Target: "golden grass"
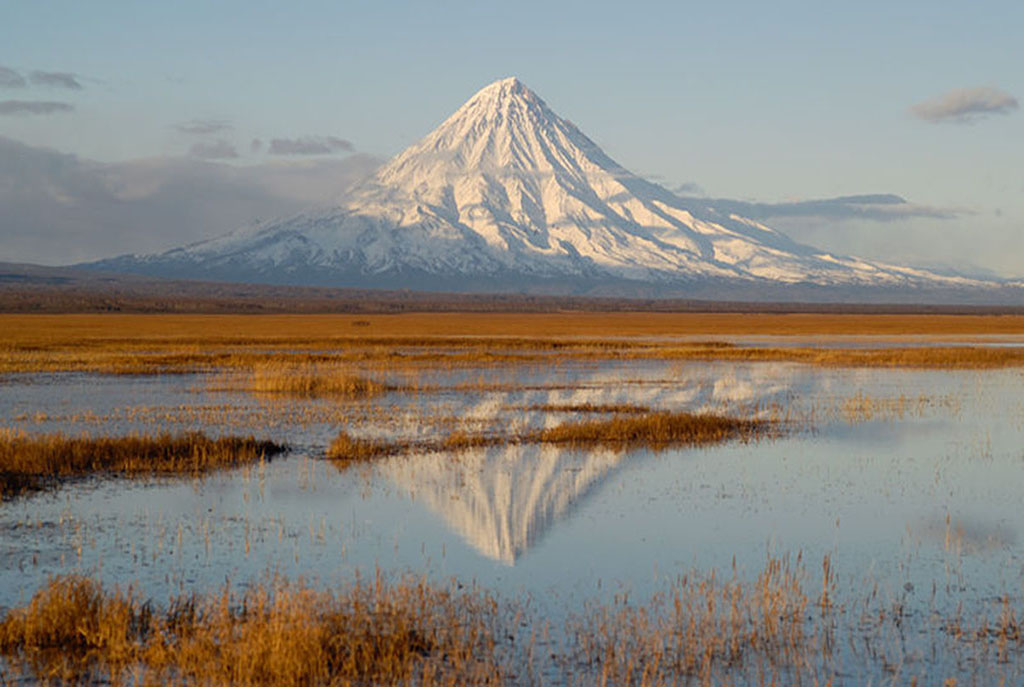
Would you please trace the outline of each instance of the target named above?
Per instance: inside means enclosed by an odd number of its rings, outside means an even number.
[[[340,465],[348,465],[368,462],[378,458],[396,454],[406,449],[411,445],[405,442],[386,441],[354,438],[345,432],[340,432],[331,443],[326,454],[329,459]]]
[[[618,685],[645,684],[673,684],[678,677],[701,678],[703,684],[719,684],[712,676],[727,674],[730,668],[753,664],[759,657],[780,673],[798,671],[819,654],[804,618],[811,601],[803,590],[804,572],[799,560],[792,565],[788,558],[770,558],[754,583],[741,582],[734,567],[732,579],[721,580],[715,575],[687,575],[678,579],[667,594],[656,596],[647,604],[638,604],[621,597],[611,605],[597,605],[569,622],[578,642],[576,658],[579,668],[598,684]]]
[[[333,396],[347,398],[358,398],[367,397],[383,393],[389,389],[387,385],[354,374],[344,368],[327,367],[310,364],[293,364],[267,361],[263,364],[256,365],[247,381],[247,388],[255,393],[282,394],[305,397]]]
[[[789,361],[820,365],[956,368],[988,368],[1024,365],[1024,348],[948,345],[909,347],[898,343],[903,336],[968,340],[999,334],[1024,334],[1024,316],[932,315],[804,315],[618,313],[518,314],[444,314],[371,316],[367,326],[353,327],[347,316],[242,316],[128,315],[0,316],[0,372],[88,371],[119,374],[153,374],[234,370],[264,374],[267,385],[274,386],[272,368],[330,365],[363,365],[368,363],[415,372],[421,366],[474,366],[531,362],[550,364],[559,360],[627,359]],[[714,341],[713,337],[769,335],[803,338],[889,336],[884,348],[749,347]]]
[[[581,448],[598,446],[624,449],[647,448],[658,450],[676,446],[690,446],[710,444],[737,438],[750,438],[765,428],[765,423],[722,415],[661,411],[638,415],[621,415],[607,419],[567,423],[528,434],[526,442],[563,445],[575,448]]]
[[[0,315],[2,342],[21,345],[51,346],[78,343],[86,345],[117,340],[208,344],[259,341],[323,342],[325,348],[345,340],[365,340],[394,337],[408,341],[443,334],[454,337],[607,338],[611,335],[628,338],[695,336],[766,335],[793,336],[987,336],[997,334],[1024,334],[1024,315],[847,314],[671,313],[622,312],[618,313],[576,312],[544,313],[452,313],[448,312],[383,315],[127,315],[117,314],[61,315]]]
[[[80,683],[109,680],[117,685],[131,677],[139,684],[311,686],[324,685],[415,684],[422,685],[503,684],[503,675],[496,659],[492,627],[497,616],[497,602],[479,590],[454,590],[410,578],[391,584],[380,578],[355,582],[337,592],[315,590],[301,583],[278,582],[254,587],[236,597],[228,589],[203,597],[185,596],[172,599],[164,611],[142,602],[130,592],[107,591],[90,579],[72,576],[55,579],[36,593],[25,607],[9,611],[0,624],[0,652],[19,670],[38,677],[52,677]]]
[[[348,366],[375,367],[382,373],[404,374],[414,380],[425,372],[448,368],[528,364],[553,365],[564,361],[643,360],[773,362],[789,362],[832,367],[881,367],[934,369],[991,369],[1024,366],[1024,347],[940,346],[890,347],[873,349],[853,348],[766,347],[689,345],[641,342],[604,347],[600,342],[565,347],[561,341],[530,342],[529,353],[517,353],[508,349],[508,341],[469,341],[447,343],[436,348],[420,348],[416,353],[404,354],[398,346],[377,345],[368,349],[358,348],[330,354],[301,351],[228,352],[213,350],[201,352],[135,352],[121,349],[32,351],[0,349],[0,373],[81,371],[108,374],[149,375],[233,371],[252,375],[255,383],[270,393],[305,393],[303,385],[314,394],[377,393],[377,387],[387,391],[387,387],[367,378],[341,372],[328,372],[334,379],[316,380],[311,377],[320,371]],[[284,371],[293,370],[307,381],[287,380]]]
[[[629,414],[618,414],[608,419],[568,422],[546,429],[511,434],[476,434],[457,429],[439,440],[379,440],[354,438],[346,432],[340,432],[326,452],[327,458],[342,468],[410,451],[434,452],[439,451],[460,451],[477,448],[515,444],[546,444],[563,446],[570,449],[605,448],[616,450],[632,450],[644,448],[659,451],[673,447],[706,445],[736,439],[751,439],[767,431],[771,423],[716,414],[661,411],[636,414],[636,407],[630,407]]]
[[[174,435],[111,437],[70,437],[58,434],[32,436],[18,432],[8,431],[0,434],[0,499],[30,491],[55,487],[68,480],[97,474],[133,477],[173,475],[199,476],[213,470],[234,467],[257,461],[283,451],[283,446],[270,441],[234,436],[211,439],[200,433]]]
[[[536,404],[515,408],[527,411],[557,413],[618,414],[643,414],[652,411],[649,407],[629,403],[613,404],[597,404],[586,402],[588,403],[572,403],[560,404],[554,403]]]
[[[733,347],[712,351],[704,351],[692,348],[666,349],[648,357],[670,359],[702,359],[706,360],[796,362],[821,366],[844,367],[891,367],[933,369],[987,369],[1024,366],[1024,347],[938,346],[917,346],[913,347],[890,347],[873,349],[857,348],[848,349],[838,348],[825,349],[801,347],[786,348],[756,347]]]
[[[407,576],[390,582],[379,574],[326,590],[280,578],[234,593],[230,587],[199,595],[180,595],[160,606],[129,590],[107,589],[90,579],[74,575],[54,578],[24,605],[0,615],[0,652],[8,678],[83,684],[295,686],[374,685],[486,685],[533,684],[616,685],[958,684],[952,677],[945,682],[934,672],[966,670],[971,684],[1006,684],[1024,645],[1016,602],[1006,596],[972,623],[934,611],[920,622],[931,628],[923,654],[903,656],[903,635],[918,628],[899,606],[873,611],[870,620],[831,599],[837,575],[827,555],[822,564],[821,596],[798,554],[796,558],[770,556],[756,575],[741,575],[734,562],[731,575],[696,570],[680,576],[649,598],[634,598],[626,591],[607,601],[591,601],[567,618],[564,632],[549,632],[549,620],[530,611],[531,599],[500,600],[472,585],[433,583]],[[848,653],[838,642],[845,635],[871,651]],[[900,656],[900,675],[894,675],[889,649]],[[935,671],[934,662],[943,655],[955,656]],[[964,657],[962,648],[974,646],[975,654]]]

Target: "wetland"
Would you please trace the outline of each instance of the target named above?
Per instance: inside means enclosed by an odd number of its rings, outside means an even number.
[[[260,316],[104,315],[0,316],[0,473],[5,479],[0,511],[0,670],[8,684],[341,684],[708,685],[1019,684],[1024,677],[1024,509],[1024,318],[1018,316],[924,315],[447,314]]]

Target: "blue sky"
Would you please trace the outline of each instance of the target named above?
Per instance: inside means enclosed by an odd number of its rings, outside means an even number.
[[[923,118],[910,109],[959,89],[989,89],[1008,98],[1024,98],[1024,3],[900,2],[508,3],[444,1],[411,3],[351,2],[268,3],[0,2],[0,65],[25,80],[25,86],[0,87],[0,101],[67,103],[73,110],[0,115],[0,137],[105,163],[181,157],[216,157],[223,143],[239,155],[218,163],[240,166],[267,164],[270,140],[347,140],[357,153],[386,159],[423,136],[486,83],[515,74],[628,168],[671,187],[692,183],[713,197],[778,202],[870,193],[896,193],[915,205],[945,210],[944,218],[913,215],[897,222],[781,221],[784,231],[827,248],[926,263],[977,266],[1014,276],[1024,244],[1024,113],[1002,100],[967,117]],[[182,123],[214,121],[224,126],[206,137],[180,131]],[[34,73],[73,75],[80,90],[30,76]],[[351,156],[348,148],[334,148],[333,157]]]

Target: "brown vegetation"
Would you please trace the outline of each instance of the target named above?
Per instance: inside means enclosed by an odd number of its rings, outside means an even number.
[[[346,316],[130,315],[0,316],[0,372],[67,371],[142,374],[235,370],[264,375],[267,386],[275,387],[273,370],[316,365],[354,366],[370,363],[402,368],[443,364],[473,366],[509,363],[620,359],[783,361],[822,365],[985,368],[1024,365],[1024,347],[988,347],[963,344],[934,346],[885,345],[879,348],[756,347],[732,345],[708,338],[727,336],[849,337],[880,336],[890,342],[908,336],[966,341],[998,334],[1020,336],[1024,331],[1024,317],[1005,315],[816,315],[620,313],[522,314],[443,313],[365,316],[357,320]],[[350,388],[351,380],[340,379],[338,388]]]
[[[409,451],[460,451],[475,448],[513,444],[552,444],[574,449],[599,447],[620,450],[651,449],[656,451],[679,446],[694,446],[755,437],[767,430],[771,423],[721,415],[663,411],[636,414],[636,407],[630,407],[629,414],[617,414],[608,419],[564,423],[555,427],[516,434],[475,434],[457,429],[442,439],[417,441],[356,439],[345,432],[339,433],[327,451],[327,457],[342,468]]]
[[[30,491],[54,487],[69,479],[100,474],[135,477],[144,476],[177,475],[198,476],[215,469],[229,468],[256,461],[283,451],[282,445],[249,437],[224,437],[212,439],[200,433],[177,435],[110,437],[69,437],[62,435],[33,436],[9,431],[0,435],[0,499]]]
[[[732,579],[720,580],[715,576],[682,576],[666,595],[654,597],[647,605],[631,603],[624,597],[610,606],[598,605],[570,622],[578,643],[575,661],[601,684],[618,685],[645,684],[675,684],[679,676],[702,678],[701,684],[719,684],[713,676],[752,662],[753,657],[766,658],[780,675],[800,668],[818,652],[805,619],[810,600],[803,589],[804,573],[799,561],[792,565],[788,559],[770,558],[754,584],[741,582],[734,568]]]
[[[822,566],[821,597],[800,558],[770,556],[756,578],[741,574],[734,563],[731,575],[694,571],[681,576],[646,601],[621,592],[608,602],[593,601],[567,619],[564,632],[549,633],[547,620],[529,612],[529,599],[499,600],[474,586],[430,583],[418,577],[357,579],[336,589],[323,590],[279,579],[234,593],[229,586],[218,592],[174,597],[162,608],[130,591],[104,589],[92,579],[77,576],[55,577],[22,607],[10,609],[0,618],[0,656],[9,675],[71,683],[274,686],[528,684],[613,685],[833,684],[885,682],[895,684],[959,684],[934,673],[935,656],[974,647],[975,653],[939,670],[966,670],[981,684],[1014,684],[1024,643],[1014,601],[1004,596],[969,628],[959,615],[944,617],[936,610],[923,623],[943,631],[929,634],[930,648],[921,655],[903,654],[902,635],[910,618],[897,606],[872,608],[870,618],[831,601],[837,573],[826,555]],[[873,650],[847,653],[837,642],[847,631],[851,641]],[[900,656],[899,675],[894,675],[889,648]]]
[[[110,679],[115,684],[139,678],[134,684],[313,686],[411,683],[421,685],[502,684],[502,671],[497,663],[492,628],[498,611],[495,601],[481,591],[456,591],[410,578],[391,585],[380,578],[355,582],[337,593],[316,591],[302,584],[277,583],[255,587],[234,598],[229,589],[204,597],[186,596],[173,599],[164,611],[118,589],[108,593],[92,580],[73,576],[54,579],[24,607],[10,611],[0,624],[0,652],[18,668],[33,675],[83,683]]]
[[[643,414],[652,411],[649,407],[627,403],[615,404],[597,404],[589,403],[575,403],[559,404],[551,403],[527,405],[522,410],[538,412],[565,413],[621,414]]]
[[[398,338],[408,340],[436,337],[441,333],[450,337],[483,337],[568,339],[621,337],[626,338],[675,337],[768,336],[806,337],[821,336],[863,337],[1024,335],[1024,315],[930,314],[701,313],[598,312],[504,313],[443,312],[384,315],[180,315],[168,314],[134,315],[106,314],[70,315],[0,315],[4,341],[19,344],[87,343],[126,339],[165,343],[250,341],[335,341],[346,339]]]
[[[595,446],[622,448],[649,448],[657,450],[674,446],[711,444],[731,439],[749,437],[764,429],[764,423],[721,415],[660,411],[641,415],[621,415],[608,419],[566,423],[530,434],[526,439],[531,442],[564,445],[576,448]]]
[[[366,397],[382,393],[388,390],[388,386],[354,374],[344,368],[319,366],[308,364],[293,364],[268,361],[263,364],[255,366],[248,380],[248,389],[258,393],[283,394],[303,397],[334,396],[348,398]]]
[[[333,441],[327,451],[327,457],[337,464],[346,466],[351,464],[364,463],[379,458],[398,453],[409,447],[409,443],[354,438],[345,432],[340,432]]]

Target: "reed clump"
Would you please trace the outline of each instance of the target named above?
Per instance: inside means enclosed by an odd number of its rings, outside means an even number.
[[[387,385],[352,373],[344,368],[328,367],[306,364],[293,364],[278,362],[271,360],[253,367],[248,383],[249,390],[257,393],[282,394],[304,397],[332,396],[346,398],[357,398],[368,397],[383,393],[390,389]]]
[[[399,453],[409,448],[411,444],[404,442],[356,438],[343,431],[336,436],[329,447],[326,454],[329,459],[341,466],[369,462],[376,459]]]
[[[0,499],[31,491],[56,487],[68,480],[95,475],[111,475],[132,477],[184,475],[200,476],[213,470],[235,467],[268,458],[285,450],[286,446],[267,440],[235,436],[212,438],[197,432],[174,435],[107,437],[71,437],[60,434],[31,435],[21,432],[8,431],[0,434]]]
[[[524,406],[522,410],[539,412],[572,413],[617,414],[643,414],[648,413],[652,410],[647,406],[627,403],[610,403],[604,404],[587,402],[585,403],[566,403],[562,404],[554,403],[536,404]]]
[[[683,412],[658,411],[641,414],[619,414],[607,419],[564,423],[547,429],[505,434],[472,433],[458,428],[442,438],[419,440],[388,440],[355,438],[343,431],[338,434],[326,452],[327,457],[341,468],[411,451],[435,452],[444,451],[457,451],[517,444],[553,444],[572,449],[605,448],[622,451],[645,448],[657,451],[679,446],[700,446],[736,439],[749,439],[759,436],[772,426],[770,422],[713,414],[698,414]]]
[[[131,684],[292,686],[398,684],[436,685],[465,684],[503,684],[503,672],[494,646],[500,607],[492,597],[477,589],[448,588],[410,577],[389,583],[378,574],[374,580],[358,580],[338,590],[320,591],[303,584],[276,580],[234,595],[228,587],[209,595],[176,597],[162,610],[118,589],[106,591],[96,581],[76,576],[57,578],[36,593],[27,606],[9,611],[0,624],[0,651],[13,668],[38,678],[56,677],[80,683],[102,681]]]
[[[566,423],[532,433],[527,438],[528,442],[564,445],[577,448],[600,446],[616,448],[648,448],[656,450],[682,445],[695,446],[715,443],[737,438],[750,438],[767,428],[764,422],[716,414],[699,414],[684,412],[661,411],[637,415],[618,415],[608,419]]]
[[[569,621],[569,628],[575,639],[573,668],[597,684],[634,685],[677,684],[680,677],[699,680],[699,684],[722,684],[722,678],[733,672],[746,676],[757,675],[749,684],[787,684],[782,675],[798,676],[814,663],[820,648],[806,619],[810,600],[803,589],[805,575],[800,559],[770,557],[754,583],[741,580],[734,565],[732,577],[721,579],[715,573],[680,576],[668,592],[654,596],[648,603],[633,603],[626,597],[618,596],[612,604],[596,604]]]

